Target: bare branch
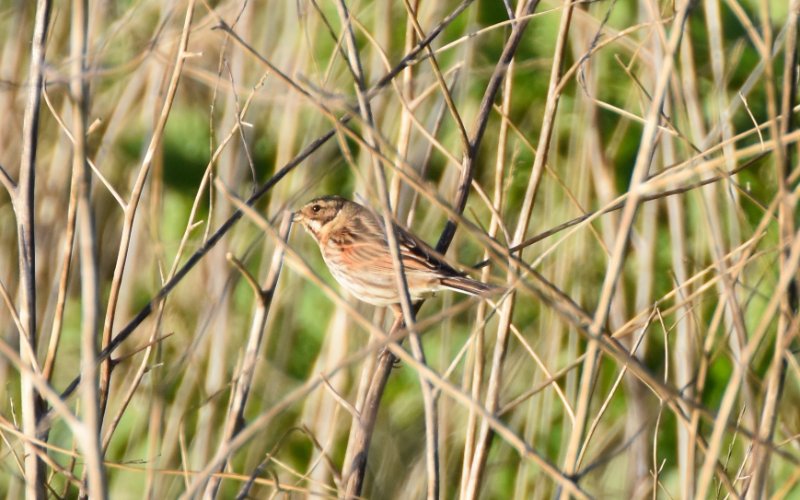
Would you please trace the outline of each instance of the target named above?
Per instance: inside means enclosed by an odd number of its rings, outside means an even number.
[[[0,182],[12,198],[16,195],[16,184],[2,165],[0,165]]]
[[[87,0],[74,1],[71,11],[71,90],[74,140],[72,164],[72,190],[77,196],[77,224],[78,230],[81,285],[81,353],[80,362],[82,383],[81,388],[82,415],[86,429],[83,440],[85,466],[84,471],[88,495],[93,498],[103,498],[107,496],[106,474],[103,462],[103,454],[100,435],[102,418],[97,363],[97,335],[99,328],[100,302],[99,267],[95,229],[90,193],[91,189],[91,175],[87,165],[86,137],[88,125],[89,95],[86,78],[87,66],[87,48],[89,4]]]
[[[165,98],[157,121],[125,209],[125,214],[117,259],[114,270],[102,333],[101,346],[105,352],[113,343],[112,332],[117,311],[117,307],[131,241],[133,226],[144,187],[157,150],[163,138],[164,131],[175,97],[185,61],[187,57],[186,53],[194,11],[195,0],[189,0],[187,7],[182,31],[176,54],[175,61]],[[101,410],[105,408],[110,382],[111,368],[109,363],[101,363],[100,378]],[[101,362],[105,359],[102,353],[99,358]]]
[[[257,360],[265,334],[265,328],[283,263],[284,250],[282,245],[276,245],[273,254],[271,264],[263,283],[260,287],[254,279],[241,265],[237,260],[232,260],[240,270],[254,289],[257,302],[257,306],[253,316],[243,358],[240,367],[235,371],[234,376],[233,396],[226,416],[219,447],[224,447],[232,440],[245,424],[244,414],[253,380]],[[287,241],[291,227],[291,212],[285,211],[281,220],[279,231],[279,236],[283,242]],[[209,480],[205,490],[205,496],[209,498],[216,497],[220,482],[216,476]],[[223,472],[224,464],[219,467],[218,472]]]
[[[36,159],[38,143],[40,99],[44,83],[43,67],[51,4],[50,0],[37,0],[29,76],[29,89],[23,124],[23,141],[18,184],[12,200],[17,220],[20,282],[20,296],[19,317],[26,330],[19,335],[27,335],[27,342],[35,354],[37,348],[36,287],[34,196]],[[23,431],[28,438],[36,438],[38,425],[44,410],[43,402],[35,390],[33,382],[27,374],[21,373],[21,386]],[[25,490],[27,499],[40,499],[45,497],[45,467],[31,441],[25,440]],[[20,353],[22,363],[28,368],[36,363],[23,349]],[[3,173],[4,184],[8,190],[10,179]]]

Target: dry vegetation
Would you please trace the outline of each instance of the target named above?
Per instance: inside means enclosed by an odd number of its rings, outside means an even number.
[[[0,165],[0,292],[0,381],[0,488],[8,497],[131,498],[217,497],[526,498],[797,498],[800,494],[800,438],[797,289],[800,242],[797,226],[797,0],[405,1],[328,0],[106,1],[6,0],[0,4]],[[389,201],[396,217],[465,268],[487,261],[471,273],[509,290],[485,302],[446,292],[424,302],[410,328],[391,324],[391,315],[342,296],[310,238],[291,229],[283,215],[315,194],[355,196],[379,209]]]

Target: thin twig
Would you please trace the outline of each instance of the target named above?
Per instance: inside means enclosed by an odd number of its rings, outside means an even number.
[[[773,355],[767,375],[767,383],[758,432],[759,439],[771,444],[774,436],[778,413],[778,405],[783,391],[786,374],[786,361],[783,357],[788,346],[785,340],[791,333],[791,318],[796,317],[797,307],[797,280],[793,278],[784,294],[779,315]],[[794,124],[794,115],[792,111],[796,97],[798,45],[797,38],[798,17],[800,17],[800,1],[794,0],[789,8],[789,17],[787,21],[788,34],[785,42],[784,65],[780,111],[784,118],[779,127],[773,127],[773,133],[777,131],[780,136],[791,132]],[[796,199],[790,195],[791,191],[789,180],[793,166],[791,151],[786,145],[777,147],[778,153],[775,158],[778,182],[780,245],[783,249],[790,242],[794,231],[794,218]],[[756,445],[749,473],[750,480],[746,488],[748,500],[765,497],[768,472],[772,457],[769,446]],[[788,254],[782,251],[779,262],[782,268],[787,265]],[[761,12],[768,15],[769,9],[764,5]],[[770,116],[775,122],[774,110],[770,107]],[[765,40],[771,39],[765,33]],[[767,64],[771,66],[772,62],[768,59]]]
[[[389,228],[386,232],[387,240],[392,260],[397,289],[400,293],[398,316],[402,315],[406,327],[410,332],[409,341],[415,357],[423,366],[426,362],[421,340],[414,326],[417,308],[412,306],[393,218],[386,176],[381,163],[379,146],[376,138],[378,134],[369,100],[366,95],[367,90],[361,60],[348,10],[343,0],[338,0],[337,5],[341,21],[345,26],[344,33],[349,61],[349,65],[354,76],[359,107],[362,119],[368,126],[365,130],[365,141],[373,148],[375,153],[370,155],[375,176],[378,181],[378,193],[385,227]],[[432,386],[420,375],[420,382],[424,405],[426,436],[426,458],[428,481],[427,496],[428,500],[439,500],[439,487],[438,414]],[[356,447],[349,455],[357,459],[344,470],[347,478],[345,496],[351,497],[360,495],[366,468],[368,451],[373,433],[369,432],[355,438],[351,443]],[[392,356],[383,356],[373,377],[373,384],[384,387],[393,364]],[[374,401],[374,410],[367,410],[367,415],[376,416],[383,390],[381,390]],[[353,422],[357,424],[355,432],[359,433],[365,426],[358,422]],[[395,328],[399,328],[400,323],[396,322]]]
[[[78,187],[74,174],[71,183],[66,215],[62,255],[60,264],[61,268],[59,276],[56,303],[44,366],[44,372],[47,379],[52,380],[53,373],[63,330],[63,323],[66,306],[68,288],[75,245],[75,234],[77,221]],[[43,89],[43,98],[54,117],[56,116],[55,110],[51,105],[46,89]],[[74,139],[64,123],[62,128],[74,145]],[[61,125],[63,122],[59,116],[56,121]]]
[[[100,377],[100,389],[101,413],[105,407],[110,386],[111,364],[104,361],[103,353],[113,345],[116,338],[111,338],[130,246],[135,218],[147,178],[157,151],[161,143],[166,125],[175,97],[183,68],[187,55],[186,53],[194,11],[195,0],[189,0],[187,7],[180,39],[176,52],[175,61],[164,101],[141,165],[135,181],[125,210],[118,254],[114,269],[102,332],[101,345],[103,350],[98,357],[101,362]]]
[[[253,380],[256,365],[265,331],[265,327],[272,303],[283,262],[283,246],[277,245],[273,253],[272,259],[269,270],[262,285],[256,284],[251,276],[247,278],[255,287],[254,292],[256,296],[257,304],[253,317],[242,362],[239,369],[235,371],[233,380],[235,381],[231,402],[226,416],[219,447],[223,446],[233,438],[245,424],[244,414]],[[286,211],[280,223],[279,234],[283,241],[287,241],[291,226],[291,212]],[[220,484],[219,479],[216,475],[209,480],[205,490],[205,497],[215,498]],[[224,464],[217,472],[223,472]],[[234,265],[240,267],[240,263]]]
[[[16,188],[16,184],[6,170],[1,164],[0,167],[0,182],[6,190],[11,197],[15,197]]]
[[[454,210],[457,214],[463,213],[467,201],[470,185],[475,172],[477,157],[488,122],[494,101],[505,77],[509,66],[515,54],[529,21],[529,17],[522,17],[532,14],[539,4],[539,0],[528,0],[521,14],[521,19],[514,25],[511,33],[504,46],[503,51],[484,92],[478,112],[474,122],[472,135],[470,139],[470,146],[464,157],[461,174],[457,186],[455,200],[453,204]],[[455,234],[457,223],[454,219],[449,219],[436,245],[436,250],[441,253],[445,253]]]
[[[238,209],[226,219],[215,232],[206,239],[202,247],[195,251],[177,271],[171,279],[167,281],[148,303],[120,330],[98,355],[98,361],[106,360],[136,329],[154,310],[157,304],[161,302],[227,233],[242,218],[243,212]],[[337,130],[333,129],[318,137],[310,143],[263,184],[247,199],[246,204],[251,207],[267,193],[290,172],[304,161],[335,135]],[[430,32],[425,40],[420,41],[414,49],[402,59],[400,63],[378,81],[368,93],[369,98],[373,97],[407,66],[424,47],[432,42],[473,0],[463,0],[436,28]],[[62,397],[68,397],[76,389],[81,377],[77,377],[70,382],[62,393]],[[224,22],[219,28],[233,35],[237,41],[243,42]],[[349,117],[341,118],[341,124],[347,123]]]
[[[551,71],[545,113],[530,177],[512,242],[516,243],[521,241],[527,231],[539,184],[549,149],[559,98],[557,86],[562,70],[562,64],[573,7],[572,0],[564,0],[564,10],[560,23]],[[501,306],[495,346],[493,353],[486,395],[486,406],[494,413],[500,408],[500,393],[503,378],[502,373],[507,351],[510,326],[516,302],[516,295],[513,289]],[[478,497],[484,476],[486,463],[493,435],[488,422],[484,421],[481,425],[476,438],[469,471],[469,478],[462,493],[462,498],[472,500]],[[508,67],[528,22],[523,20],[515,24],[500,60]],[[518,6],[517,17],[531,15],[539,4],[538,0],[531,0],[523,7],[522,2]],[[512,262],[507,273],[507,285],[512,286],[515,280],[516,267]],[[490,102],[483,100],[481,110],[488,114],[491,109]]]

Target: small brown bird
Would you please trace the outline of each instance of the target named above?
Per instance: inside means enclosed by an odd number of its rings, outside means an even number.
[[[325,196],[312,200],[294,214],[293,221],[301,223],[318,243],[324,260],[336,280],[359,300],[378,306],[396,305],[400,303],[392,259],[383,222],[377,215],[360,204],[338,196]],[[469,278],[449,265],[427,244],[400,226],[395,226],[403,266],[411,299],[415,301],[429,294],[445,288],[471,295],[481,295],[497,288]]]

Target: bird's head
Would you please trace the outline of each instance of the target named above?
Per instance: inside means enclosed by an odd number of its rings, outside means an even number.
[[[323,196],[325,197],[316,198],[308,202],[299,210],[294,213],[293,217],[293,221],[301,224],[315,239],[319,241],[321,236],[328,231],[347,204],[352,202],[338,196]]]

